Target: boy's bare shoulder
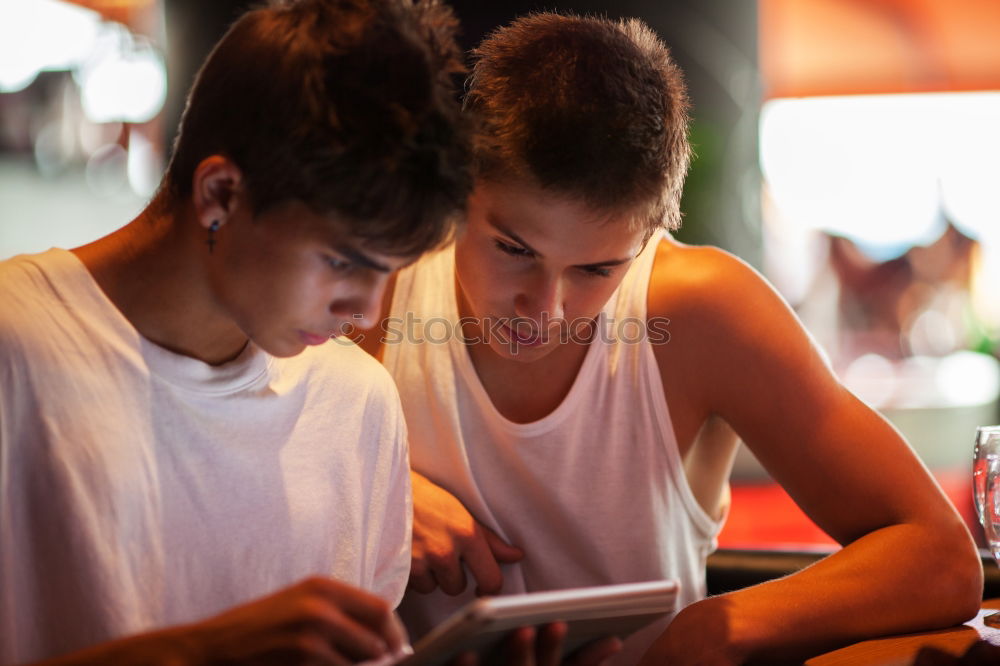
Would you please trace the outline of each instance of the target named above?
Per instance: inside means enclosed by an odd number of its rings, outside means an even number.
[[[657,317],[669,320],[672,348],[659,350],[659,358],[677,363],[677,356],[703,370],[714,368],[721,372],[731,372],[735,366],[749,372],[768,367],[773,369],[777,360],[789,368],[816,365],[819,358],[812,341],[790,307],[771,285],[751,266],[733,255],[718,248],[689,246],[666,238],[658,247],[647,298],[647,318]]]
[[[667,316],[682,314],[688,316],[716,318],[751,305],[746,299],[780,299],[762,276],[743,260],[717,247],[687,245],[670,238],[665,238],[659,243],[650,280],[647,300],[649,316]]]

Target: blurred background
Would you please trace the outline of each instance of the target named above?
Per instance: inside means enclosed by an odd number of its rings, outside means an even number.
[[[974,529],[970,493],[971,452],[975,425],[999,422],[1000,271],[1000,3],[995,0],[558,0],[554,2],[452,2],[462,23],[462,45],[470,49],[491,29],[535,8],[641,17],[663,37],[686,73],[694,102],[692,137],[696,156],[684,195],[682,241],[720,245],[747,260],[767,276],[795,308],[847,386],[899,426]],[[89,242],[121,226],[137,214],[156,189],[194,71],[231,20],[253,2],[238,0],[0,0],[0,257]],[[833,543],[803,516],[746,451],[740,454],[734,479],[734,505],[720,545],[826,549]]]

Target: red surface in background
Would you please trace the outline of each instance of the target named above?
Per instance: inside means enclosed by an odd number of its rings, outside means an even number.
[[[719,538],[719,548],[754,548],[808,550],[823,546],[835,546],[836,542],[828,536],[807,517],[780,486],[773,483],[732,486],[732,504],[728,518]],[[936,479],[976,537],[977,542],[981,542],[980,532],[974,512],[972,498],[970,469],[934,473]]]

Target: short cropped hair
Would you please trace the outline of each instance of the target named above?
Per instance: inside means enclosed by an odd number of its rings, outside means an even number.
[[[641,21],[634,19],[619,22],[601,18],[537,12],[519,19],[489,35],[473,53],[474,63],[464,103],[466,112],[476,123],[473,151],[474,174],[478,179],[522,179],[557,193],[577,198],[600,212],[630,212],[635,222],[645,227],[648,238],[659,227],[680,227],[680,198],[691,155],[687,137],[689,101],[682,75],[661,40]]]
[[[458,21],[439,0],[290,0],[250,11],[236,21],[206,59],[190,92],[162,189],[171,198],[190,196],[194,171],[203,158],[220,153],[241,168],[255,215],[287,200],[299,200],[321,215],[336,215],[347,223],[347,231],[367,246],[387,254],[415,255],[446,242],[471,190],[468,136],[451,76],[465,72],[453,36]]]

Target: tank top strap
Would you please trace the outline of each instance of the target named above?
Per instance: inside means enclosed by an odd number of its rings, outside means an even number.
[[[405,268],[397,273],[386,326],[384,347],[382,353],[382,362],[392,375],[396,372],[403,356],[410,354],[431,354],[435,357],[446,356],[451,336],[458,334],[453,325],[458,319],[456,297],[454,291],[454,244],[450,244],[439,250],[425,255],[412,265]],[[432,326],[437,322],[439,328],[444,324],[445,330],[432,330],[432,338],[445,344],[423,345],[413,345],[418,340],[424,340],[427,336],[426,328],[429,322]]]
[[[663,235],[663,231],[656,231],[633,262],[614,295],[609,302],[604,312],[616,322],[621,322],[627,318],[644,320],[646,316],[646,301],[649,282],[658,247]]]

